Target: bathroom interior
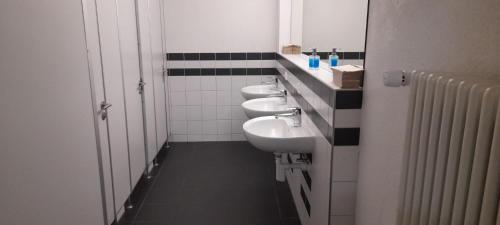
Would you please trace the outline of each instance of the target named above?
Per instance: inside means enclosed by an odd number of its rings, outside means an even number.
[[[207,0],[1,0],[0,5],[0,179],[0,225],[461,225],[500,225],[500,2],[496,0]]]

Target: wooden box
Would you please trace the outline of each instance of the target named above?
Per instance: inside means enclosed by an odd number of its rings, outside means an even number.
[[[362,85],[363,80],[364,76],[364,70],[363,68],[351,65],[344,65],[342,66],[332,67],[333,77],[334,75],[333,80],[334,84],[342,88],[360,88]]]
[[[283,54],[299,54],[303,53],[301,51],[301,46],[297,45],[286,45],[288,46],[283,46],[282,51]]]

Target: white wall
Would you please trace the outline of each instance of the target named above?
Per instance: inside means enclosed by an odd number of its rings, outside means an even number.
[[[204,0],[165,0],[166,6],[166,30],[167,52],[253,52],[273,52],[276,50],[278,34],[278,0],[212,0],[208,1]]]
[[[366,20],[367,12],[368,0],[304,0],[303,9],[303,28],[302,41],[303,51],[311,51],[312,48],[316,48],[321,52],[329,52],[334,48],[338,48],[343,52],[363,52],[365,43]]]
[[[480,74],[495,74],[499,76],[500,66],[498,62],[500,33],[500,2],[496,0],[445,0],[441,1],[423,0],[387,1],[371,1],[368,36],[364,100],[362,120],[361,149],[357,209],[357,225],[395,225],[403,148],[407,106],[406,101],[408,92],[407,88],[388,88],[383,86],[382,75],[384,71],[399,69],[422,69],[469,74],[472,76]]]
[[[165,0],[166,51],[170,53],[204,53],[245,52],[275,52],[278,44],[278,0],[182,0]],[[240,89],[245,86],[259,83],[267,77],[250,75],[236,76],[216,76],[201,74],[203,76],[169,76],[169,82],[171,133],[172,141],[232,141],[245,140],[242,130],[242,125],[247,119],[240,105],[244,100],[240,93]],[[177,68],[275,68],[275,60],[253,60],[223,61],[217,60],[197,61],[168,61],[168,69]]]

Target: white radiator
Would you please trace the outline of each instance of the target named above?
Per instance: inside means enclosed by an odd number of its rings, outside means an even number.
[[[421,72],[413,72],[407,77],[411,90],[407,132],[406,139],[402,181],[401,186],[402,190],[398,225],[500,225],[499,207],[500,185],[500,82],[496,80],[472,80],[473,76],[457,76],[443,75]]]

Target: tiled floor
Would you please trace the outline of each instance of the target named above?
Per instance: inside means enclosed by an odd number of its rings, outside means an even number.
[[[134,200],[135,208],[126,212],[120,224],[127,225],[287,225],[301,225],[298,217],[288,185],[284,183],[276,183],[274,175],[274,155],[257,150],[247,142],[210,142],[208,143],[171,143],[171,147],[164,157],[160,166],[155,173],[155,178],[137,189]]]

